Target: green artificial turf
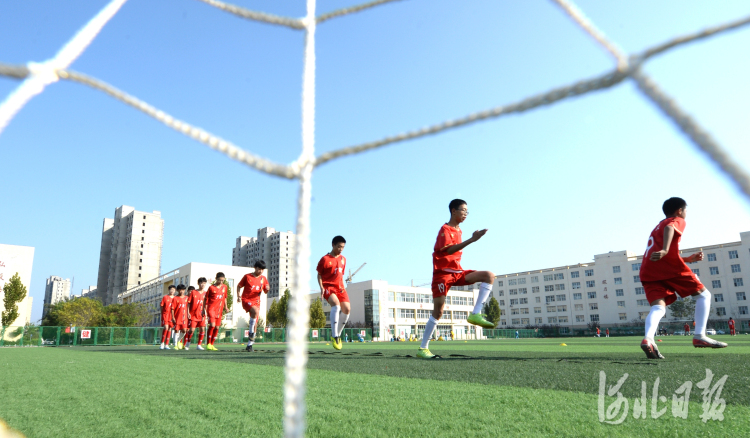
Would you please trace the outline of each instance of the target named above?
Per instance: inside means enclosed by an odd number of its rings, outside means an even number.
[[[639,338],[576,338],[433,342],[430,349],[444,359],[427,361],[414,358],[418,343],[348,343],[340,353],[323,344],[311,344],[308,368],[308,436],[316,436],[592,436],[741,436],[750,429],[750,337],[717,337],[732,344],[724,350],[693,349],[687,337],[666,337],[659,345],[667,361],[648,361],[638,347]],[[240,346],[222,345],[219,352],[197,351],[163,351],[154,347],[0,348],[0,418],[29,437],[258,436],[281,436],[284,345],[257,344],[257,353],[245,353]],[[629,418],[621,425],[600,424],[597,409],[600,370],[607,374],[606,385],[614,385],[626,372],[630,376],[620,390],[628,400]],[[729,376],[720,395],[726,402],[723,421],[702,422],[702,392],[694,385],[706,377],[706,367],[714,373],[714,384],[725,374]],[[687,419],[672,417],[672,393],[688,379],[694,382]],[[667,397],[658,407],[668,409],[659,419],[651,419],[651,397],[655,378],[659,377],[659,395]],[[640,397],[642,380],[647,383],[647,419],[633,419],[633,404]],[[605,409],[613,405],[614,398],[604,400]]]

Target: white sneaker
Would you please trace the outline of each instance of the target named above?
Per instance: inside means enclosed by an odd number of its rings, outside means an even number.
[[[163,344],[161,344],[160,349],[160,350],[164,350],[165,349],[165,345]]]
[[[199,346],[198,344],[197,349],[202,351],[206,349],[204,348],[200,345]]]
[[[164,348],[164,349],[169,350],[170,350],[170,348],[167,344]]]
[[[187,350],[185,351],[189,350],[189,347],[188,346],[184,346],[184,350]]]

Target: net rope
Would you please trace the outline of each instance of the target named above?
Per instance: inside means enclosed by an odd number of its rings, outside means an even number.
[[[615,59],[615,68],[601,75],[585,79],[513,102],[428,126],[375,140],[338,149],[315,156],[315,36],[317,24],[333,19],[401,0],[377,0],[316,16],[316,0],[306,0],[307,14],[302,18],[285,17],[251,10],[216,0],[198,0],[206,4],[245,19],[301,30],[305,32],[302,90],[302,150],[298,158],[290,164],[281,164],[259,156],[207,131],[179,119],[99,79],[68,69],[127,0],[112,0],[95,16],[51,59],[40,63],[29,62],[25,65],[0,64],[0,76],[22,80],[21,84],[0,103],[0,135],[17,113],[35,96],[43,92],[45,87],[61,79],[75,82],[103,92],[119,101],[143,112],[169,127],[255,170],[279,177],[299,180],[293,284],[293,291],[305,291],[310,281],[310,207],[312,192],[311,180],[314,168],[333,160],[405,141],[439,133],[485,120],[526,111],[615,86],[631,78],[640,92],[683,132],[687,139],[722,171],[750,202],[750,176],[711,135],[651,78],[642,71],[643,64],[653,57],[680,46],[748,25],[750,17],[746,17],[668,40],[637,54],[628,55],[612,41],[570,0],[551,0],[593,40]],[[305,293],[293,293],[289,305],[289,325],[285,369],[284,402],[284,432],[286,437],[302,437],[305,431],[305,394],[309,295]]]

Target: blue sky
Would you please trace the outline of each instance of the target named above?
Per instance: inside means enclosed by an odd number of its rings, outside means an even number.
[[[739,231],[750,231],[749,202],[627,81],[617,87],[523,114],[483,123],[334,162],[318,168],[313,178],[312,239],[314,260],[330,249],[330,238],[339,233],[349,240],[345,252],[352,267],[368,262],[356,279],[385,279],[395,284],[426,283],[431,277],[430,255],[439,226],[448,219],[447,203],[456,196],[468,200],[470,215],[463,230],[490,228],[484,239],[464,250],[463,267],[506,273],[591,261],[594,254],[626,249],[642,252],[651,229],[661,218],[660,204],[671,195],[685,197],[690,205],[683,247],[739,240]],[[0,243],[36,247],[31,288],[35,320],[41,316],[45,277],[75,277],[75,293],[96,282],[102,221],[123,203],[145,211],[160,210],[165,220],[163,271],[192,261],[230,264],[235,238],[266,226],[294,230],[296,183],[254,172],[92,89],[60,81],[29,102],[0,137],[0,169],[3,185]],[[319,25],[317,36],[317,153],[367,141],[506,103],[609,70],[613,61],[550,2],[405,0]],[[178,117],[217,134],[257,154],[284,163],[294,160],[300,151],[300,105],[303,32],[246,21],[193,0],[129,0],[72,68],[106,81]],[[745,168],[750,168],[749,28],[679,48],[650,62],[645,69],[719,140]],[[750,14],[747,1],[636,1],[600,2],[589,0],[577,3],[606,34],[630,54],[675,36]],[[0,2],[0,62],[19,63],[47,60],[107,2],[83,0],[63,2]],[[280,15],[303,16],[304,1],[236,1],[243,6]],[[351,0],[319,1],[319,13],[358,3]],[[19,82],[0,77],[0,96],[6,96]]]

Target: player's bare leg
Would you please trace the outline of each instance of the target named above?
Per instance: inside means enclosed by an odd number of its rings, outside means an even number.
[[[695,327],[693,341],[693,346],[697,348],[724,348],[728,346],[728,344],[710,338],[706,336],[706,327],[710,311],[711,294],[705,287],[702,290],[692,295],[692,297],[695,301]]]
[[[467,322],[480,327],[490,329],[495,328],[495,324],[485,319],[482,314],[483,308],[489,296],[495,276],[491,271],[476,271],[465,275],[465,282],[472,284],[480,281],[480,288],[474,308],[471,314],[467,320]]]
[[[427,323],[425,329],[420,347],[418,351],[417,357],[426,359],[439,358],[441,357],[433,354],[429,350],[429,342],[432,335],[437,326],[439,321],[443,314],[446,298],[446,296],[438,296],[433,298],[434,305],[432,314]]]

